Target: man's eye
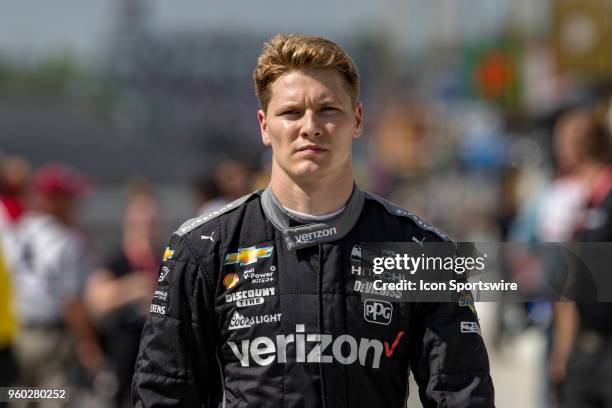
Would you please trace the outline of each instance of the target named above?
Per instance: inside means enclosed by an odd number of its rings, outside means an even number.
[[[335,107],[331,106],[326,106],[320,109],[322,110],[320,111],[325,112],[331,112],[339,110]]]
[[[290,109],[282,111],[280,115],[282,116],[291,115],[295,115],[299,114],[299,111],[294,109]]]

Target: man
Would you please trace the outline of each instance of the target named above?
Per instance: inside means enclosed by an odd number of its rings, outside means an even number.
[[[265,45],[254,73],[255,87],[261,106],[258,115],[263,143],[273,149],[271,184],[266,190],[250,194],[209,215],[185,222],[173,235],[163,258],[158,287],[142,337],[133,388],[136,406],[400,407],[405,405],[409,367],[419,384],[421,400],[426,407],[493,407],[493,391],[485,348],[479,333],[461,333],[460,322],[477,322],[470,308],[453,303],[395,303],[388,322],[368,322],[364,317],[363,286],[349,259],[355,247],[365,241],[441,241],[447,238],[403,209],[362,191],[354,184],[351,160],[352,141],[361,134],[362,107],[358,100],[358,74],[350,57],[337,45],[320,37],[278,34]]]
[[[55,388],[65,388],[68,384],[68,372],[77,357],[88,373],[94,374],[102,365],[102,355],[81,299],[86,277],[90,270],[87,250],[82,236],[75,224],[76,206],[79,198],[85,191],[86,179],[75,171],[59,164],[51,164],[41,168],[34,174],[30,207],[30,211],[25,213],[16,231],[17,251],[13,270],[15,287],[15,298],[20,327],[14,342],[20,378],[17,383],[21,386]],[[47,401],[45,406],[61,406],[60,401]]]
[[[560,302],[555,305],[555,330],[552,345],[550,374],[552,384],[561,389],[562,406],[573,407],[605,407],[612,406],[612,389],[608,386],[612,381],[612,303],[586,299],[582,292],[578,292],[580,297],[578,302]],[[565,140],[564,154],[587,189],[587,194],[583,216],[577,227],[576,238],[581,241],[599,243],[612,241],[612,175],[610,133],[593,112],[583,109],[571,110],[561,117],[558,131]],[[585,289],[579,283],[585,284],[588,277],[587,271],[578,271],[586,273],[577,276],[580,290]],[[589,248],[585,243],[582,249],[586,252]],[[588,258],[589,254],[582,254]]]

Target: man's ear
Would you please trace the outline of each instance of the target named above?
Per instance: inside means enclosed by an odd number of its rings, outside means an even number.
[[[258,119],[260,126],[260,127],[262,142],[265,146],[270,146],[271,144],[270,138],[269,136],[266,118],[264,111],[260,109],[257,113]]]
[[[354,127],[354,138],[358,138],[361,136],[362,130],[362,106],[361,102],[358,101],[355,108]]]

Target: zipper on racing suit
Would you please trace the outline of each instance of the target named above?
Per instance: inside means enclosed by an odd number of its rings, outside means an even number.
[[[323,298],[322,294],[323,290],[323,267],[324,263],[323,254],[323,249],[322,244],[318,244],[318,266],[317,270],[318,272],[317,276],[318,282],[317,288],[318,296],[318,333],[323,333]],[[324,375],[323,364],[319,361],[320,384],[321,388],[321,395],[322,407],[326,408],[327,406],[325,384]]]

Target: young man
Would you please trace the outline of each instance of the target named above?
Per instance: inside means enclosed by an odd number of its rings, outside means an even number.
[[[404,210],[359,189],[352,180],[351,145],[361,132],[362,107],[358,100],[358,74],[350,57],[337,45],[323,38],[278,34],[265,45],[254,73],[255,87],[261,106],[258,115],[263,143],[273,149],[271,186],[240,199],[211,214],[185,222],[172,236],[161,266],[158,286],[143,333],[133,386],[136,406],[156,406],[377,407],[403,407],[407,396],[407,380],[410,367],[419,385],[421,399],[426,407],[493,407],[493,390],[485,347],[479,333],[461,333],[460,322],[478,322],[470,308],[453,303],[389,303],[391,307],[385,322],[367,321],[364,315],[363,292],[369,292],[350,260],[354,247],[363,242],[410,241],[443,241],[447,237]]]

